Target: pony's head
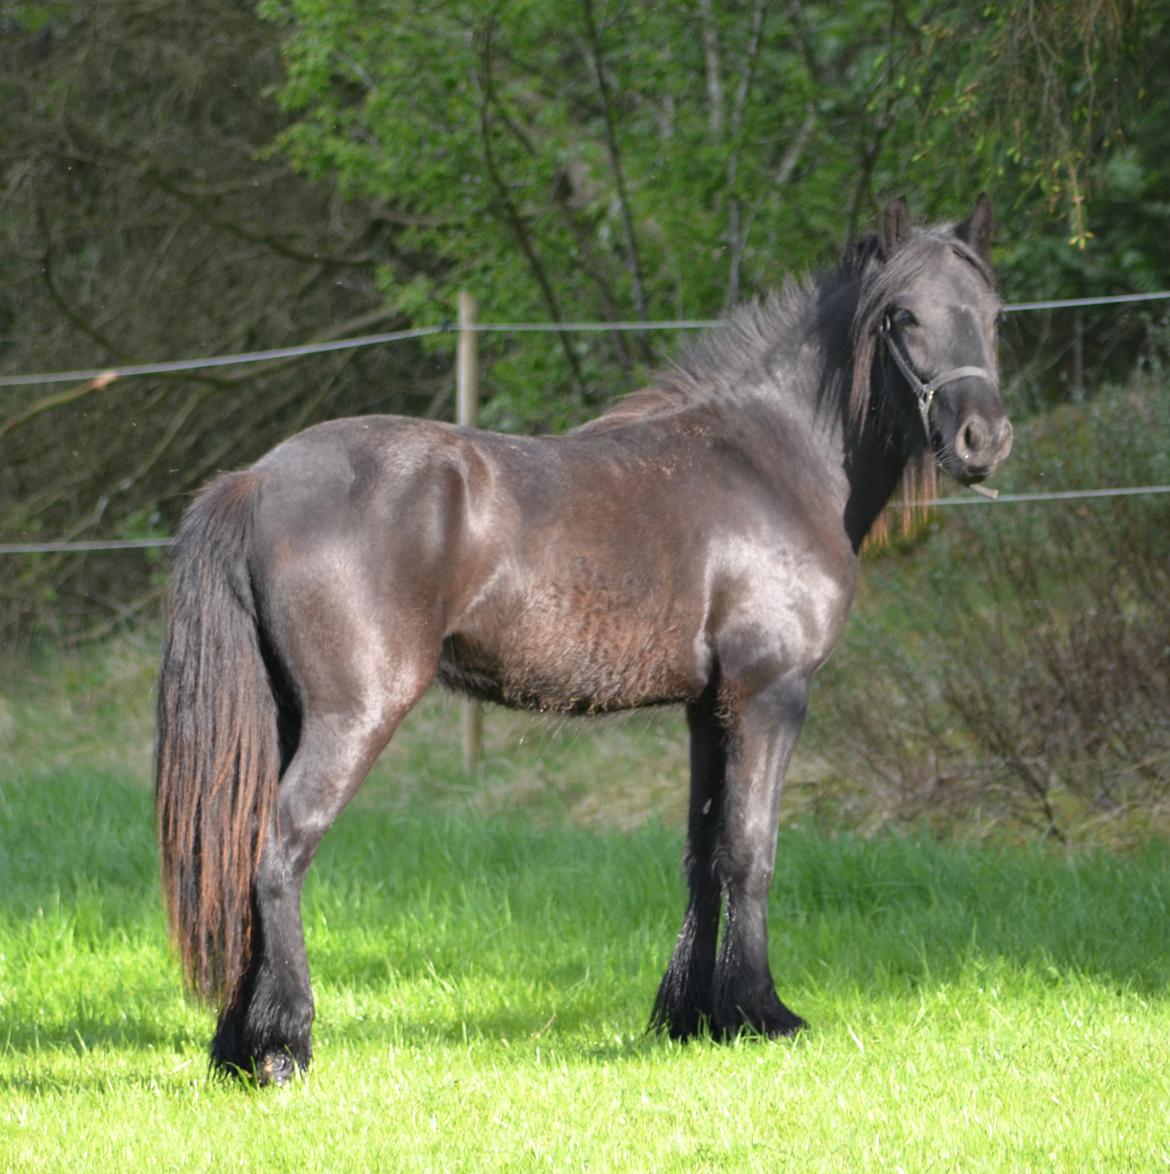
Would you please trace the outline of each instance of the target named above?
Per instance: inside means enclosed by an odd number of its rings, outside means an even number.
[[[997,369],[997,320],[1002,308],[988,257],[993,218],[986,194],[980,196],[971,215],[959,224],[927,228],[912,228],[904,199],[892,201],[883,209],[880,231],[863,245],[860,293],[854,325],[855,363],[852,408],[859,417],[878,407],[893,421],[911,453],[932,454],[937,464],[963,484],[977,483],[991,475],[1011,451],[1012,431],[1000,393]]]

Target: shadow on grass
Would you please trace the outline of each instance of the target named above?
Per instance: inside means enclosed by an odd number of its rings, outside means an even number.
[[[557,1020],[547,1031],[588,1034],[590,1024],[628,1018],[631,1036],[612,1045],[623,1056],[655,1042],[642,1034],[660,968],[666,965],[684,903],[677,836],[652,827],[624,834],[418,814],[401,817],[367,811],[340,821],[324,844],[306,895],[311,960],[318,988],[375,996],[405,982],[467,993],[464,1010],[344,1019],[335,1032],[387,1042],[535,1037],[553,1004]],[[970,965],[1003,960],[1055,983],[1073,974],[1144,995],[1162,995],[1170,984],[1170,960],[1164,947],[1170,892],[1170,852],[1165,845],[1129,857],[1061,854],[1045,848],[994,849],[894,837],[864,840],[790,828],[782,835],[772,899],[773,962],[778,976],[816,973],[820,984],[882,995],[951,981]],[[38,950],[67,965],[69,948],[101,961],[106,944],[161,935],[150,794],[112,779],[71,774],[5,784],[0,814],[0,930],[5,982],[42,983],[49,998],[69,974],[37,969]],[[39,998],[27,989],[9,993],[0,1024],[0,1054],[28,1056],[46,1048],[191,1049],[191,1021],[168,1028],[165,1007],[155,1013],[162,981],[123,982],[108,1011],[59,993],[50,1022],[18,1022],[12,1011]],[[802,984],[781,981],[785,996]]]

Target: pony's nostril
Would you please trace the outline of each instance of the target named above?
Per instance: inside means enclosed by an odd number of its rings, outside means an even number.
[[[991,431],[985,420],[981,417],[972,417],[962,428],[956,441],[956,448],[959,456],[965,461],[970,461],[982,455],[986,452],[991,440]]]

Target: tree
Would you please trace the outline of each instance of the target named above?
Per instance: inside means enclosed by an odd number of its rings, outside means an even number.
[[[266,91],[282,77],[274,32],[245,0],[206,0],[180,5],[144,0],[39,1],[0,8],[0,199],[0,248],[0,366],[10,373],[94,367],[259,348],[393,326],[401,314],[384,302],[373,275],[394,249],[387,211],[369,202],[343,202],[330,187],[301,180],[282,159],[261,157],[285,121]],[[323,416],[373,410],[443,411],[447,368],[428,365],[404,349],[382,349],[291,364],[277,364],[64,389],[73,402],[51,409],[60,388],[0,389],[0,542],[168,533],[190,491],[217,470],[254,458],[295,428]],[[141,554],[0,559],[0,628],[8,632],[42,621],[72,629],[76,620],[131,615],[149,598],[150,568]]]
[[[976,188],[991,187],[1009,227],[1008,267],[1027,289],[1029,271],[1051,297],[1091,251],[1099,271],[1122,273],[1121,256],[1094,226],[1089,200],[1108,190],[1121,151],[1132,171],[1151,79],[1165,45],[1164,5],[1083,0],[1073,5],[856,0],[847,5],[757,0],[606,4],[597,0],[362,4],[317,0],[264,0],[260,10],[283,29],[287,78],[280,99],[296,119],[278,141],[296,167],[352,196],[390,200],[414,218],[400,243],[435,262],[407,278],[391,265],[382,272],[387,296],[414,319],[444,319],[459,285],[477,289],[489,317],[557,320],[713,316],[738,299],[821,260],[864,227],[881,196],[906,190],[931,211],[962,205]],[[614,334],[600,342],[562,335],[560,371],[530,349],[503,354],[495,365],[488,419],[507,426],[556,425],[591,409],[659,353],[653,338]],[[1048,263],[1029,241],[1059,240],[1057,263]],[[1105,85],[1105,70],[1123,66],[1127,84]],[[1069,226],[1055,237],[1052,217],[1066,217]]]

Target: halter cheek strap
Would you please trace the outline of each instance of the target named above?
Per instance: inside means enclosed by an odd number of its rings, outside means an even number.
[[[932,442],[932,430],[930,422],[930,409],[936,392],[945,384],[964,378],[981,378],[993,387],[998,390],[998,383],[987,369],[976,366],[963,366],[946,370],[925,381],[918,375],[895,336],[891,318],[887,316],[882,321],[881,334],[889,354],[914,393],[928,443]]]

